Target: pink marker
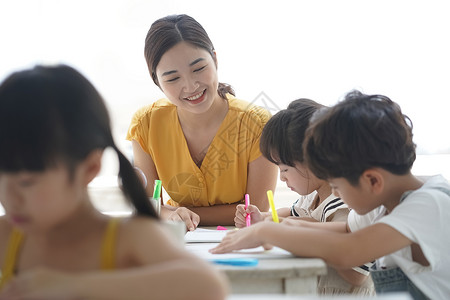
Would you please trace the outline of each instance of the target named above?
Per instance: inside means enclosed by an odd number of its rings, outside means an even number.
[[[250,204],[249,194],[245,194],[245,209],[247,209]],[[246,216],[246,225],[248,228],[251,224],[251,216],[252,215],[248,214]]]

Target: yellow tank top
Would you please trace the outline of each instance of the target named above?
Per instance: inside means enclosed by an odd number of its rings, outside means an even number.
[[[228,111],[209,147],[200,167],[196,165],[190,154],[188,146],[178,118],[177,107],[166,99],[161,99],[150,105],[142,108],[136,112],[131,122],[126,139],[137,141],[145,152],[150,155],[155,165],[159,178],[170,197],[169,204],[175,206],[207,206],[236,203],[244,199],[247,187],[248,164],[260,156],[259,142],[263,127],[271,116],[267,110],[260,107],[228,95]]]
[[[16,228],[14,228],[11,233],[8,241],[6,254],[0,276],[0,291],[5,283],[13,277],[15,272],[17,260],[24,237],[24,234]],[[119,220],[118,218],[110,218],[103,240],[101,251],[101,262],[100,266],[101,270],[113,270],[115,267],[115,245],[116,243]]]

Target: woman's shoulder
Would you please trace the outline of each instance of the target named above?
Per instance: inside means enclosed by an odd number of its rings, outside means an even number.
[[[146,137],[150,133],[159,132],[162,127],[156,126],[151,126],[152,123],[157,123],[164,122],[164,124],[176,124],[177,118],[176,106],[172,104],[169,100],[162,98],[149,105],[142,107],[135,112],[131,120],[126,137],[127,140],[137,140],[141,143],[141,147],[149,142]],[[168,128],[174,128],[173,127],[165,126]]]
[[[133,118],[136,120],[141,120],[147,117],[150,117],[153,113],[163,114],[172,113],[170,112],[176,111],[176,106],[172,104],[169,100],[165,98],[161,98],[151,104],[143,106],[136,111]]]
[[[227,94],[227,97],[229,105],[229,109],[230,113],[240,114],[246,116],[250,117],[253,121],[257,121],[264,125],[271,117],[271,113],[266,109],[262,107],[247,101],[237,98],[233,95]]]

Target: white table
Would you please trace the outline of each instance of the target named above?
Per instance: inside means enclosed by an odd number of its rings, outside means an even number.
[[[265,251],[261,247],[254,249],[243,250],[229,254],[212,254],[207,251],[217,245],[217,241],[213,243],[186,243],[185,247],[189,251],[206,260],[219,259],[242,258],[258,258],[258,265],[250,267],[223,265],[214,264],[220,270],[228,277],[231,287],[232,294],[288,294],[292,295],[305,294],[316,294],[318,276],[326,273],[326,265],[324,261],[320,259],[300,258],[294,256],[285,250],[275,247],[271,250]]]
[[[281,258],[279,259],[260,259],[259,264],[255,267],[239,267],[220,265],[216,266],[226,274],[230,282],[233,294],[248,294],[261,293],[268,294],[272,293],[281,294],[316,294],[318,276],[326,273],[325,263],[319,259],[289,258]]]

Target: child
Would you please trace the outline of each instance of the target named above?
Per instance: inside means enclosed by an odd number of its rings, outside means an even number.
[[[278,209],[277,212],[280,218],[293,216],[300,219],[315,222],[346,222],[349,211],[347,205],[339,198],[332,194],[331,188],[327,182],[316,177],[305,167],[302,145],[307,127],[313,114],[325,106],[308,99],[299,99],[290,103],[287,109],[280,111],[271,118],[263,129],[260,145],[261,151],[267,159],[278,166],[280,170],[280,179],[285,182],[290,189],[302,195],[292,206]],[[318,294],[335,294],[352,293],[362,295],[373,295],[373,286],[371,279],[367,280],[368,271],[359,268],[343,270],[328,269],[328,275],[319,277]],[[256,206],[251,205],[245,210],[245,205],[238,205],[235,218],[236,227],[246,227],[245,217],[247,213],[251,214],[253,224],[267,218],[272,218],[270,212],[260,212]]]
[[[276,210],[280,219],[292,216],[316,222],[335,221],[346,221],[349,210],[346,204],[331,193],[331,188],[326,181],[319,180],[304,167],[302,145],[305,132],[312,114],[325,106],[308,99],[299,99],[290,103],[287,109],[280,111],[271,118],[265,126],[261,134],[260,148],[263,156],[280,168],[280,180],[285,182],[290,189],[302,195],[290,208],[286,207]],[[252,218],[252,223],[256,223],[272,216],[271,212],[262,212],[254,205],[250,205],[246,210],[243,204],[237,206],[235,217],[235,226],[239,228],[246,226],[245,216],[249,213]]]
[[[223,278],[210,266],[177,247],[174,241],[168,239],[131,165],[113,142],[107,110],[100,95],[87,79],[70,66],[38,67],[12,74],[0,85],[0,199],[5,211],[5,216],[0,217],[0,265],[2,272],[0,280],[0,299],[147,299],[151,297],[157,299],[225,299],[226,288]],[[118,153],[120,168],[119,175],[122,181],[124,193],[135,208],[135,215],[125,219],[111,218],[102,214],[94,208],[88,196],[87,185],[98,173],[101,167],[102,152],[109,146]],[[173,282],[177,283],[177,289],[173,289]]]
[[[346,268],[376,259],[376,271],[372,275],[378,293],[398,291],[407,291],[416,299],[446,299],[450,293],[450,257],[448,253],[450,240],[450,183],[441,176],[434,176],[423,182],[410,172],[415,158],[415,145],[412,140],[412,126],[408,117],[403,114],[399,106],[383,95],[366,95],[355,91],[348,94],[344,100],[315,118],[308,130],[304,145],[305,159],[308,167],[316,176],[329,182],[335,194],[341,196],[352,210],[349,215],[348,224],[353,233],[329,231],[312,226],[301,227],[265,222],[228,234],[219,246],[210,251],[214,253],[223,253],[238,249],[254,247],[264,244],[272,244],[288,250],[296,255],[308,257],[319,257],[338,268]]]

